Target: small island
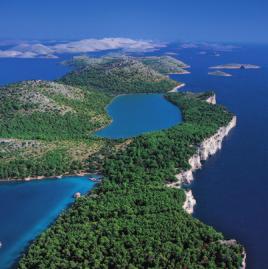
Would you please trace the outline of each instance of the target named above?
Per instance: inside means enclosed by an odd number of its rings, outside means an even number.
[[[230,77],[233,76],[231,74],[221,71],[217,70],[217,71],[210,72],[207,74],[214,76]]]
[[[210,69],[259,69],[260,67],[261,66],[250,64],[244,64],[235,63],[231,64],[226,64],[215,66],[210,67]]]

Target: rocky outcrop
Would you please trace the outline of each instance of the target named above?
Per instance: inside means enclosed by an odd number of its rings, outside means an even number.
[[[227,126],[220,127],[214,135],[204,140],[198,147],[196,152],[188,161],[190,166],[190,170],[183,171],[175,176],[177,181],[172,183],[166,184],[170,187],[181,188],[182,184],[189,184],[193,181],[194,177],[193,176],[193,172],[201,168],[202,166],[202,161],[207,160],[210,156],[215,154],[219,150],[221,149],[223,140],[229,133],[231,129],[235,127],[237,119],[234,115],[232,119]],[[192,214],[196,203],[196,201],[193,196],[192,191],[185,191],[186,197],[183,207],[187,213]],[[206,99],[207,102],[211,104],[216,104],[216,96],[215,94]]]
[[[169,93],[178,92],[179,89],[183,87],[185,87],[186,84],[184,83],[182,83],[180,84],[172,89],[172,90],[169,91]]]
[[[191,190],[187,190],[189,191],[185,191],[185,195],[186,195],[185,201],[183,205],[183,209],[189,214],[192,214],[194,210],[194,206],[196,205],[196,200],[195,200]]]
[[[171,183],[167,185],[170,187],[177,188],[181,188],[184,183],[188,184],[192,182],[194,178],[192,173],[202,167],[202,161],[204,161],[221,149],[224,138],[229,134],[230,130],[236,126],[237,119],[235,115],[231,120],[227,125],[220,128],[218,130],[214,135],[204,140],[198,147],[196,152],[188,161],[191,168],[189,170],[183,171],[176,175],[177,182]],[[196,201],[193,195],[191,190],[185,190],[185,200],[183,205],[183,209],[189,214],[192,214],[194,210],[194,206],[196,205]],[[244,248],[242,255],[243,258],[241,266],[239,269],[246,269],[246,253]],[[233,240],[221,240],[220,243],[225,244],[230,246],[238,243],[237,241],[232,239]],[[217,96],[213,95],[206,99],[207,102],[211,104],[216,104],[216,97]]]
[[[216,102],[216,96],[214,93],[213,95],[206,99],[206,103],[207,102],[211,104],[214,104],[215,106]]]
[[[177,187],[182,184],[184,183],[188,184],[192,182],[194,178],[193,176],[193,172],[202,167],[202,161],[203,161],[207,160],[210,156],[215,154],[217,151],[221,149],[223,140],[228,134],[232,128],[236,127],[236,116],[234,116],[227,126],[219,128],[219,130],[214,135],[210,137],[205,140],[198,146],[196,154],[195,154],[189,159],[190,169],[186,171],[182,171],[182,172],[176,175],[177,181],[177,182],[169,184],[169,186]]]
[[[246,252],[244,248],[242,255],[243,253],[243,257],[242,264],[240,268],[241,269],[246,269]]]
[[[77,199],[81,197],[81,193],[79,192],[77,192],[72,196]]]

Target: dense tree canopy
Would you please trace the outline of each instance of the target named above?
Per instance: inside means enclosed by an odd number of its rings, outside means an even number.
[[[215,133],[218,128],[227,124],[233,116],[221,106],[208,104],[204,101],[205,95],[179,94],[168,94],[168,99],[181,107],[185,122],[170,129],[137,137],[125,149],[109,155],[104,159],[95,158],[93,163],[89,160],[92,170],[98,165],[102,170],[104,177],[103,182],[90,194],[77,200],[73,206],[60,216],[56,223],[39,237],[29,249],[28,253],[22,258],[19,264],[19,269],[54,268],[199,268],[239,268],[242,261],[242,247],[238,244],[223,244],[223,235],[185,213],[182,207],[185,197],[183,190],[168,188],[164,183],[174,180],[174,175],[179,171],[188,168],[188,159],[195,151],[198,144],[205,138]]]
[[[70,85],[94,89],[97,91],[105,92],[109,94],[134,93],[165,92],[175,87],[178,83],[175,81],[168,78],[152,68],[148,65],[143,64],[142,62],[135,58],[123,57],[118,57],[114,58],[102,58],[94,61],[92,60],[84,61],[82,65],[80,60],[77,68],[59,80],[61,82]],[[75,66],[77,67],[77,61]]]

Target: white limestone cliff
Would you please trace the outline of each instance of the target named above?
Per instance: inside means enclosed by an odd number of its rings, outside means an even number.
[[[191,190],[187,190],[189,191],[185,191],[186,198],[184,204],[183,203],[183,208],[188,214],[192,214],[194,210],[194,206],[196,205],[196,201],[193,195]]]
[[[166,184],[170,187],[181,188],[182,184],[190,184],[194,179],[193,172],[201,168],[202,166],[202,161],[207,160],[210,156],[215,154],[219,150],[222,148],[222,143],[225,137],[229,134],[230,130],[236,126],[237,119],[234,115],[232,119],[226,126],[219,128],[217,132],[212,136],[206,139],[198,146],[197,151],[188,161],[190,166],[190,170],[183,171],[175,176],[177,181],[172,183]],[[185,204],[184,202],[183,208],[190,214],[192,215],[196,201],[193,196],[192,191],[185,191],[186,197]],[[205,100],[207,102],[212,104],[216,104],[216,98],[215,94]]]
[[[177,188],[181,188],[182,184],[184,183],[188,184],[192,182],[194,178],[192,173],[202,167],[202,162],[208,159],[212,155],[222,148],[222,143],[225,137],[229,134],[230,130],[236,126],[237,119],[235,115],[231,120],[227,125],[220,128],[218,130],[214,135],[206,139],[198,146],[197,151],[188,161],[191,168],[189,170],[183,171],[176,175],[177,181],[173,183],[168,184],[169,187]],[[184,190],[186,197],[183,205],[183,209],[189,214],[193,213],[196,202],[191,190]],[[246,269],[246,252],[244,248],[243,253],[243,258],[241,267],[238,269]],[[205,100],[212,105],[216,104],[216,96],[214,95]],[[229,245],[237,244],[236,240],[222,240],[221,243]]]
[[[207,160],[210,156],[215,154],[217,151],[221,149],[222,145],[223,139],[229,134],[230,130],[236,126],[236,116],[234,116],[227,126],[219,128],[217,132],[212,136],[206,139],[198,146],[197,151],[189,160],[188,162],[189,162],[191,168],[187,171],[183,171],[176,175],[177,181],[173,183],[168,184],[168,186],[173,187],[177,187],[182,184],[184,183],[188,184],[192,182],[194,178],[193,176],[193,172],[201,168],[202,167],[202,163],[200,162]]]
[[[207,101],[206,102],[210,103],[211,104],[216,104],[216,95],[214,94],[205,100]]]

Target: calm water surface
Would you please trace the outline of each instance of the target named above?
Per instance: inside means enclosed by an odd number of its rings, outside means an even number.
[[[59,63],[65,58],[59,59],[28,59],[6,58],[0,58],[0,86],[10,83],[17,82],[23,80],[38,80],[36,79],[49,80],[56,79],[62,76],[70,70],[70,68]]]
[[[62,211],[74,201],[73,195],[76,191],[84,194],[94,187],[94,183],[88,180],[88,176],[84,177],[73,176],[60,179],[50,179],[38,181],[7,183],[0,183],[0,240],[2,244],[0,251],[0,269],[10,268],[10,267],[29,243],[32,240],[50,225]]]
[[[247,268],[260,269],[268,268],[267,244],[268,240],[268,177],[267,173],[268,163],[268,46],[255,46],[224,53],[219,57],[204,55],[199,55],[194,50],[182,53],[181,57],[192,66],[192,75],[178,76],[174,78],[187,83],[186,90],[198,91],[208,89],[213,89],[217,95],[218,102],[226,106],[238,116],[238,124],[225,141],[222,150],[217,154],[204,163],[203,169],[197,172],[192,188],[197,204],[194,215],[206,223],[211,225],[230,238],[235,238],[245,246],[247,253]],[[232,73],[233,77],[219,77],[207,75],[209,65],[232,63],[234,62],[258,64],[263,67],[258,70],[235,70],[226,72]]]
[[[179,109],[168,101],[160,94],[130,94],[128,95],[123,95],[116,97],[108,107],[107,110],[113,121],[110,125],[96,133],[97,136],[109,138],[123,138],[132,137],[147,132],[168,128],[182,121],[181,114]]]

